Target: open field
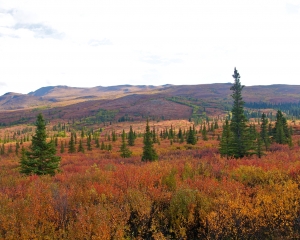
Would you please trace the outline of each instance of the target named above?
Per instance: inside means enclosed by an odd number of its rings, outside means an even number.
[[[100,143],[111,144],[112,150],[99,150],[92,139],[92,151],[86,150],[86,137],[83,138],[85,153],[68,153],[68,143],[64,153],[60,153],[60,144],[69,142],[69,131],[65,137],[58,137],[57,153],[62,157],[61,172],[52,177],[48,176],[23,176],[18,172],[20,154],[15,155],[15,144],[12,140],[5,144],[6,153],[0,156],[0,239],[225,239],[298,239],[300,232],[299,212],[300,206],[300,172],[299,121],[294,123],[288,122],[294,128],[293,147],[273,143],[269,151],[260,159],[255,156],[237,160],[221,158],[218,149],[217,135],[221,133],[221,128],[208,133],[209,141],[203,141],[199,132],[197,144],[193,146],[177,142],[176,137],[172,139],[159,138],[159,142],[154,145],[159,157],[158,162],[141,162],[143,138],[138,135],[134,146],[129,148],[133,153],[132,157],[124,159],[120,157],[121,139],[119,135],[123,128],[128,133],[130,123],[137,134],[144,132],[146,122],[116,123],[105,127],[102,132],[94,133],[99,139]],[[149,125],[159,131],[172,128],[177,132],[179,128],[187,130],[192,123],[185,120],[174,120],[170,121],[151,121]],[[20,131],[19,139],[34,132],[34,128],[25,130],[26,125],[0,129],[0,135],[3,142],[5,135],[13,136],[13,132]],[[114,129],[118,136],[116,141],[108,140],[108,136]],[[52,131],[55,123],[51,123],[49,130],[50,137],[60,131]],[[76,150],[81,138],[78,130]],[[24,141],[23,146],[28,147],[31,141]],[[6,152],[12,144],[12,153]]]

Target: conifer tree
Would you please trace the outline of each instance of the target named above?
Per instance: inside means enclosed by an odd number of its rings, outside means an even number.
[[[130,157],[132,153],[127,146],[126,141],[126,135],[124,130],[123,128],[122,137],[122,143],[120,148],[121,156],[122,158],[126,158]]]
[[[233,101],[232,116],[230,124],[230,127],[233,134],[232,142],[231,143],[232,153],[235,158],[241,158],[249,154],[250,147],[249,144],[249,137],[247,133],[248,131],[246,123],[248,122],[244,114],[244,102],[242,99],[242,91],[244,87],[241,84],[240,79],[240,75],[235,67],[233,76],[234,80],[234,85],[229,89],[233,91],[232,95]]]
[[[85,151],[82,143],[82,139],[79,140],[78,152],[80,152],[84,153]]]
[[[147,118],[146,131],[144,135],[144,145],[143,150],[142,161],[154,161],[158,159],[158,156],[153,146],[152,137],[150,130],[149,124],[149,120]]]
[[[3,142],[1,150],[1,155],[4,155],[5,153],[5,146]]]
[[[131,125],[130,128],[128,135],[128,145],[130,146],[134,146],[135,138],[135,136]]]
[[[291,137],[290,132],[287,123],[286,118],[285,118],[280,110],[278,110],[276,115],[276,119],[275,126],[273,129],[273,138],[276,143],[283,144],[288,144],[291,140],[290,141]]]
[[[69,143],[68,153],[75,153],[76,151],[74,137],[73,133],[71,133],[71,135]]]
[[[99,139],[100,138],[96,138],[95,142],[96,144],[96,148],[100,148]]]
[[[112,151],[112,146],[110,142],[107,147],[108,152],[109,151]]]
[[[195,145],[197,141],[195,133],[193,129],[192,128],[191,126],[190,128],[187,134],[188,134],[187,137],[186,142],[187,140],[187,144],[190,144]]]
[[[103,141],[102,140],[100,148],[101,150],[105,150],[105,145]]]
[[[155,127],[153,127],[152,134],[152,141],[153,143],[157,143],[157,140]]]
[[[267,151],[270,145],[270,141],[268,129],[268,124],[269,126],[268,119],[266,117],[265,113],[263,113],[261,117],[260,135],[261,140],[264,147],[266,151]]]
[[[44,175],[48,174],[53,175],[59,170],[60,157],[55,155],[56,153],[56,149],[54,143],[52,142],[47,143],[46,138],[47,138],[46,129],[46,123],[41,113],[37,117],[36,126],[36,130],[35,135],[32,136],[32,143],[29,150],[22,150],[22,156],[20,162],[20,172],[28,175],[35,174],[40,175]]]
[[[91,143],[91,134],[89,134],[87,138],[87,150],[90,151],[92,150]]]
[[[184,136],[181,128],[179,128],[178,136],[179,142],[179,143],[183,143],[184,141]]]
[[[264,154],[262,148],[263,147],[263,143],[262,138],[260,134],[257,134],[257,138],[256,145],[257,143],[256,148],[256,154],[260,159]]]
[[[232,145],[233,135],[231,130],[230,127],[228,119],[226,119],[225,124],[226,125],[223,125],[222,137],[221,135],[219,150],[222,157],[226,157],[227,159],[231,156],[233,156],[232,149]]]
[[[204,125],[202,132],[202,138],[205,142],[206,141],[208,140],[206,126]]]
[[[117,136],[115,130],[113,130],[112,133],[112,140],[114,143],[117,139]]]
[[[60,148],[60,153],[64,153],[64,145],[63,141],[61,141]]]

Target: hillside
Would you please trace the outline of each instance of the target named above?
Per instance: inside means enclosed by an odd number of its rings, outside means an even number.
[[[159,120],[170,119],[197,119],[209,117],[218,117],[226,115],[228,110],[231,108],[230,83],[222,84],[187,85],[139,86],[125,85],[108,87],[78,88],[63,86],[56,86],[44,87],[28,94],[8,93],[0,97],[0,124],[12,124],[32,122],[35,119],[37,112],[42,112],[48,120],[61,119],[71,121],[78,120],[93,123],[98,123],[110,121],[125,121],[140,120],[147,117]],[[271,85],[269,86],[253,86],[245,87],[243,91],[243,99],[248,104],[249,112],[253,108],[257,109],[264,108],[271,108],[276,109],[287,104],[288,112],[295,111],[297,116],[300,96],[300,86],[296,85]]]

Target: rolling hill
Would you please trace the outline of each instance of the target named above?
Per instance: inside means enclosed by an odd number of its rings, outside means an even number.
[[[147,117],[155,119],[183,119],[196,118],[210,116],[224,116],[231,106],[231,83],[217,84],[189,85],[179,85],[148,86],[142,85],[138,86],[128,85],[113,86],[107,87],[79,88],[64,86],[50,86],[41,88],[27,94],[7,93],[0,97],[0,124],[13,124],[31,122],[35,119],[37,112],[42,112],[48,120],[59,119],[71,121],[78,120],[92,123],[112,121],[124,121],[141,120]],[[245,87],[243,91],[243,98],[246,103],[266,104],[271,105],[275,108],[282,104],[299,104],[300,96],[300,85],[270,85],[268,86],[253,86]]]

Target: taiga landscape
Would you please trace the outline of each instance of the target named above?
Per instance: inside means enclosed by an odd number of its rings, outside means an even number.
[[[73,88],[64,86],[44,87],[28,94],[7,93],[1,97],[0,132],[1,151],[0,160],[1,167],[0,178],[0,235],[2,239],[283,239],[299,239],[300,175],[300,125],[299,86],[279,85],[244,87],[240,84],[239,75],[235,70],[235,82],[226,84],[212,84],[189,86],[122,86],[85,88]],[[238,139],[242,145],[237,147],[235,132],[238,126],[242,137]]]
[[[300,2],[296,0],[267,1],[215,0],[208,1],[156,0],[146,1],[134,0],[126,1],[62,0],[41,1],[35,0],[0,0],[0,240],[203,240],[300,240],[300,83]]]

